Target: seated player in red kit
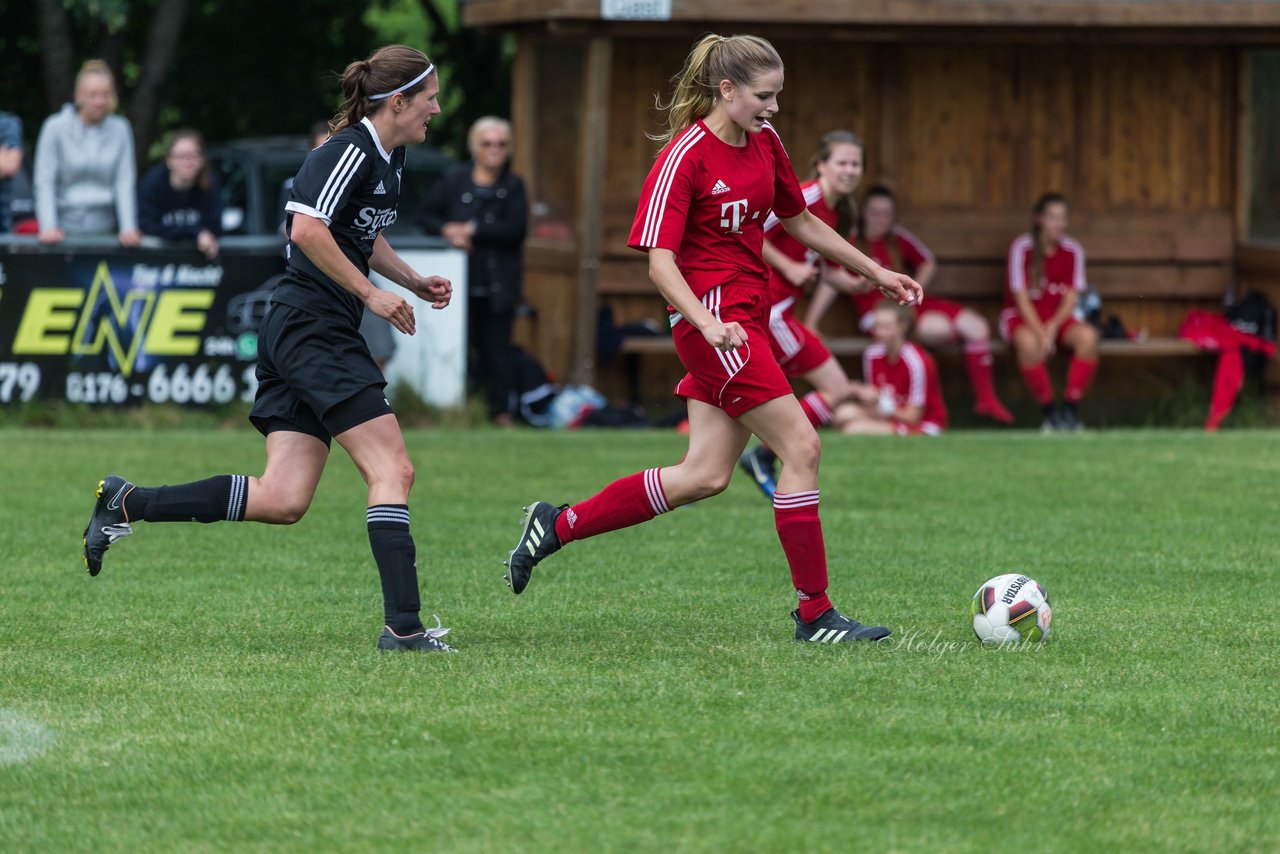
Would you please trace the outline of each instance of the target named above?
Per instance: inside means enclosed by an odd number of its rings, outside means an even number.
[[[843,431],[847,433],[908,435],[913,434],[938,435],[947,428],[948,415],[942,396],[935,362],[928,353],[907,339],[916,317],[911,307],[883,301],[871,313],[874,342],[863,352],[864,382],[855,389],[856,402],[845,405],[849,410]]]

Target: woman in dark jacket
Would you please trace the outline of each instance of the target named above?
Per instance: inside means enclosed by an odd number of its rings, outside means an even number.
[[[521,252],[527,229],[527,201],[523,181],[509,170],[511,129],[508,122],[495,116],[478,119],[468,131],[468,146],[473,160],[448,172],[433,186],[424,203],[422,225],[427,233],[441,235],[453,246],[468,251],[468,336],[470,375],[485,391],[490,419],[499,425],[510,425],[513,413],[511,339],[516,310],[521,300]]]
[[[197,249],[208,258],[216,257],[219,250],[217,235],[221,233],[222,200],[221,192],[206,158],[203,136],[197,130],[181,129],[172,133],[164,163],[155,165],[144,177],[138,188],[138,212],[141,230],[145,234],[171,240],[195,240]]]

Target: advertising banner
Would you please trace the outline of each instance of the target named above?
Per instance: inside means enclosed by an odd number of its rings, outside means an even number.
[[[190,252],[17,252],[0,254],[0,406],[40,398],[92,405],[123,405],[147,402],[206,406],[254,399],[257,332],[275,275],[284,268],[279,254],[229,254],[212,261]]]

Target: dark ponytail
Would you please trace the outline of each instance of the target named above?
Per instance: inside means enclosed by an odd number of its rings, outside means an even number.
[[[884,237],[885,244],[890,260],[891,269],[898,270],[904,270],[902,252],[892,225]],[[861,203],[864,210],[872,198],[886,198],[894,205],[894,223],[896,227],[896,199],[892,191],[885,185],[877,184],[868,188],[864,195]],[[865,212],[862,217],[865,219]]]
[[[385,102],[385,98],[380,99],[373,97],[392,92],[418,77],[433,64],[421,51],[402,45],[390,45],[376,50],[368,58],[351,62],[341,74],[341,85],[344,101],[338,112],[329,123],[330,133],[334,134],[341,130],[377,113]],[[406,98],[411,98],[426,87],[428,76],[402,92]]]
[[[1044,264],[1043,251],[1040,243],[1041,229],[1037,218],[1044,213],[1051,204],[1060,203],[1066,206],[1067,200],[1063,194],[1055,192],[1049,192],[1042,195],[1037,201],[1033,209],[1033,218],[1031,231],[1033,255],[1030,281],[1027,285],[1028,289],[1037,288],[1044,272]]]

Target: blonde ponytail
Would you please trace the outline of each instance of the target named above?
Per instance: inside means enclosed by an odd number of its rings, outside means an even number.
[[[651,139],[665,144],[683,129],[710,113],[719,98],[719,82],[726,79],[739,86],[746,86],[761,73],[783,69],[782,60],[770,43],[762,38],[750,35],[721,36],[708,33],[695,44],[679,74],[673,78],[674,88],[670,100],[664,104],[660,98],[655,99],[657,109],[666,113],[666,129],[661,135],[649,135]]]

